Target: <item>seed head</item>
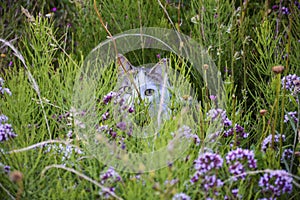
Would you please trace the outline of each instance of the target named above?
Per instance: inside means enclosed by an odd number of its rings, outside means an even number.
[[[284,69],[284,66],[279,65],[277,66],[272,67],[272,70],[275,74],[279,74],[283,73]]]

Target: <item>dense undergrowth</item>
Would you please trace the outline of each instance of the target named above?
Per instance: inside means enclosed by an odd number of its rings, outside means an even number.
[[[181,0],[159,1],[103,0],[95,4],[102,17],[97,16],[93,1],[16,1],[10,0],[0,3],[0,64],[1,68],[0,91],[0,196],[4,199],[207,199],[296,199],[299,194],[299,161],[300,69],[299,65],[300,53],[300,3],[296,1],[231,1],[221,0],[211,1]],[[78,120],[91,115],[87,112],[73,107],[74,88],[78,82],[78,73],[84,64],[84,60],[97,45],[108,38],[108,31],[113,35],[139,27],[156,27],[172,29],[191,37],[204,47],[220,72],[224,83],[224,107],[219,107],[215,96],[209,94],[201,76],[193,71],[193,65],[165,51],[150,49],[131,52],[126,55],[133,64],[156,63],[161,58],[170,58],[173,69],[179,72],[178,86],[173,88],[172,118],[159,128],[159,137],[137,138],[133,137],[137,127],[129,124],[125,119],[137,122],[138,116],[144,116],[143,109],[125,107],[121,97],[111,92],[116,84],[117,73],[113,64],[104,70],[95,95],[97,109],[95,109],[97,137],[107,136],[107,141],[128,152],[151,152],[166,146],[176,135],[183,134],[182,142],[193,141],[177,159],[167,163],[167,159],[164,167],[154,170],[147,170],[142,165],[137,173],[129,168],[120,169],[109,165],[110,157],[101,159],[96,141],[85,138],[76,127],[85,126]],[[191,104],[179,89],[184,84],[195,89],[195,95]],[[216,122],[221,124],[211,136],[210,125]],[[152,124],[146,124],[151,130]],[[101,25],[101,18],[106,26]]]

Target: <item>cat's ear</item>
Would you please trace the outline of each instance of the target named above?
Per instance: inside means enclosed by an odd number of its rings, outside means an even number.
[[[167,73],[169,62],[169,60],[165,58],[163,59],[161,59],[156,65],[152,67],[149,73],[150,74],[158,74],[162,75],[166,73]]]
[[[134,68],[132,64],[130,63],[126,57],[121,54],[118,54],[117,57],[117,63],[118,69],[121,74],[124,74],[125,72],[126,69],[126,73],[127,72],[133,69]]]

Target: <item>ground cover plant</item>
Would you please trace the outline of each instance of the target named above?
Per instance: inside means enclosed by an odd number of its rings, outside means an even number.
[[[0,67],[0,199],[297,199],[299,195],[300,171],[300,130],[299,126],[300,112],[300,62],[300,2],[287,0],[270,1],[184,0],[152,0],[52,1],[10,1],[0,2]],[[80,71],[86,63],[85,59],[98,44],[123,31],[143,27],[153,27],[173,29],[192,38],[203,47],[216,66],[224,83],[224,106],[219,106],[220,96],[211,94],[205,79],[196,70],[198,66],[172,53],[157,49],[146,49],[130,52],[125,56],[136,66],[146,63],[156,63],[166,57],[175,73],[171,77],[171,99],[168,105],[171,114],[158,129],[153,124],[146,105],[137,102],[133,108],[113,90],[117,84],[118,74],[116,63],[112,62],[100,70],[98,80],[95,84],[96,91],[80,90],[89,86],[80,75]],[[122,152],[144,153],[155,152],[166,146],[181,155],[170,162],[162,153],[159,163],[164,166],[151,171],[144,165],[133,166],[133,157],[126,157]],[[111,157],[99,157],[106,144],[100,143],[104,137],[109,144],[120,149],[120,160],[128,165],[122,169]],[[74,93],[86,100],[95,100],[94,106],[86,110],[74,107]],[[134,137],[137,132],[160,133],[146,138]],[[82,131],[89,125],[93,125],[92,133]],[[152,161],[152,157],[144,159],[145,163]],[[186,93],[183,87],[187,88],[194,93]],[[212,124],[218,125],[211,131]]]

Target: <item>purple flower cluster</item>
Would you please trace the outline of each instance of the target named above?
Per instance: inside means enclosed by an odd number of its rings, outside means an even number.
[[[226,137],[232,136],[234,134],[234,130],[238,136],[239,137],[244,138],[244,139],[248,137],[249,134],[245,132],[243,127],[237,124],[236,123],[234,128],[230,128],[229,130],[225,131],[223,136]]]
[[[284,86],[284,82],[285,84],[285,89],[290,91],[291,93],[295,95],[300,92],[300,77],[295,74],[290,74],[282,78],[281,82],[282,86],[283,88]]]
[[[238,146],[240,142],[240,139],[244,139],[248,137],[249,133],[245,132],[244,127],[240,126],[239,124],[235,124],[235,125],[236,126],[232,127],[232,122],[227,116],[225,111],[219,108],[215,109],[213,109],[209,110],[207,114],[207,118],[211,120],[213,122],[219,120],[225,128],[223,135],[223,137],[225,137],[226,138],[234,135],[234,130],[236,133],[238,138],[238,142],[237,144]],[[220,133],[219,131],[212,135],[211,139],[213,140],[220,135]]]
[[[101,132],[105,132],[109,134],[111,138],[115,138],[119,136],[117,134],[117,130],[119,130],[125,132],[129,136],[133,135],[132,134],[132,125],[124,121],[121,120],[127,117],[128,113],[130,114],[134,112],[135,111],[133,107],[129,107],[126,103],[124,99],[120,95],[122,94],[111,91],[107,95],[106,94],[101,102],[105,105],[112,103],[114,108],[112,112],[110,109],[106,111],[102,115],[102,122],[104,122],[110,118],[111,116],[112,118],[111,112],[118,113],[118,117],[120,117],[120,121],[115,124],[114,126],[108,127],[108,125],[101,125],[97,130]],[[121,140],[123,139],[125,138],[121,138]]]
[[[190,200],[191,198],[187,195],[183,193],[178,193],[174,195],[172,199],[173,200]]]
[[[264,193],[270,193],[270,195],[278,197],[282,194],[291,193],[293,186],[292,184],[293,180],[292,178],[286,171],[282,170],[276,170],[269,173],[265,173],[260,179],[259,181],[259,185]]]
[[[294,3],[296,7],[300,10],[300,3],[297,1],[294,2]]]
[[[217,178],[218,177],[214,174],[216,169],[217,170],[221,168],[223,164],[223,160],[220,155],[213,153],[207,152],[202,154],[194,161],[194,167],[196,170],[195,174],[193,176],[190,180],[191,184],[194,184],[199,181],[200,187],[204,188],[206,192],[212,190],[214,191],[214,195],[218,195],[217,189],[224,185],[222,180]]]
[[[282,153],[282,154],[281,160],[284,161],[282,160],[287,160],[291,158],[293,154],[294,153],[292,149],[285,149]]]
[[[221,123],[226,127],[228,127],[232,125],[232,124],[231,120],[229,120],[226,114],[226,111],[222,109],[218,108],[217,109],[213,109],[209,110],[207,114],[207,118],[211,119],[212,122],[219,120],[220,120]]]
[[[234,189],[233,190],[232,188],[231,193],[235,200],[236,199],[242,199],[242,196],[238,194],[239,190],[238,188]],[[227,200],[232,199],[226,195],[225,194],[224,200]]]
[[[240,143],[240,137],[241,139],[245,139],[247,138],[249,134],[246,132],[245,132],[243,127],[237,124],[236,123],[234,128],[230,128],[229,130],[225,130],[223,136],[224,137],[229,137],[234,135],[234,131],[236,132],[237,140],[237,144],[235,145],[239,145]]]
[[[100,178],[100,182],[102,185],[109,186],[109,192],[105,190],[102,189],[99,193],[101,197],[103,197],[105,199],[110,199],[111,197],[111,193],[114,193],[115,189],[116,188],[112,185],[118,182],[123,180],[122,179],[120,175],[111,167],[110,168],[106,170],[107,171],[101,173]]]
[[[52,144],[47,144],[44,146],[42,147],[46,148],[44,152],[44,153],[48,153],[52,151],[54,153],[57,155],[61,155],[61,161],[65,162],[66,161],[70,160],[70,158],[74,155],[80,155],[84,154],[84,152],[80,150],[80,148],[70,145],[58,144],[60,145]]]
[[[104,96],[103,101],[104,104],[107,104],[115,97],[119,95],[115,92],[112,91],[110,92],[106,95]]]
[[[4,81],[0,76],[0,90],[1,94],[2,94],[6,93],[11,96],[12,95],[11,91],[7,88],[3,88],[4,82]]]
[[[216,175],[210,175],[212,176],[207,175],[207,177],[206,175],[202,181],[202,184],[206,192],[207,191],[208,191],[213,188],[218,188],[222,187],[224,183],[219,179],[218,179]],[[215,191],[215,195],[218,195],[217,191],[216,193]]]
[[[238,149],[229,152],[226,157],[226,162],[229,166],[229,172],[235,176],[237,176],[241,179],[245,179],[246,176],[245,171],[246,173],[246,168],[245,166],[247,162],[247,168],[252,169],[258,168],[257,167],[257,163],[255,158],[254,157],[254,152],[247,149],[236,148]],[[234,177],[234,181],[238,179]]]
[[[293,111],[295,112],[288,112],[284,117],[284,122],[287,123],[290,119],[288,118],[291,118],[296,125],[299,121],[297,111]]]
[[[6,141],[10,139],[14,138],[18,135],[16,134],[15,134],[12,128],[12,125],[5,122],[9,121],[8,120],[8,117],[4,115],[0,115],[0,142]]]
[[[263,151],[267,151],[265,150],[269,147],[268,146],[272,141],[272,134],[271,134],[263,140],[261,150]],[[285,139],[285,135],[282,135],[278,134],[274,136],[274,146],[280,142],[280,137],[284,143]]]
[[[198,135],[196,134],[192,134],[191,131],[192,133],[192,129],[189,127],[185,125],[184,125],[178,129],[178,133],[182,135],[187,138],[192,138],[194,142],[195,145],[198,146],[200,145],[200,139]]]
[[[282,14],[285,15],[289,15],[290,13],[289,9],[286,7],[282,6],[281,9]],[[280,7],[278,6],[280,5],[273,5],[272,8],[274,11],[278,11]]]
[[[106,170],[107,171],[101,173],[100,178],[100,183],[102,184],[113,183],[118,182],[122,180],[121,176],[111,167],[110,168]]]
[[[206,152],[208,153],[201,154],[194,162],[194,167],[200,174],[201,175],[206,173],[214,169],[218,169],[222,167],[223,164],[223,160],[220,155],[214,153]]]

